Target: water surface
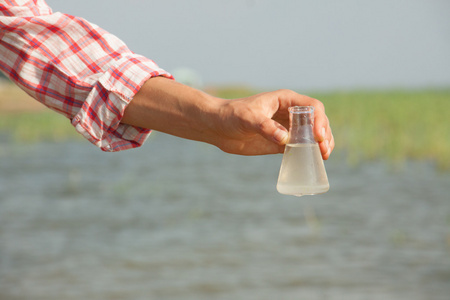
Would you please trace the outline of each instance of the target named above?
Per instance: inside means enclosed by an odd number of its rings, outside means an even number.
[[[86,142],[22,145],[3,140],[0,145],[0,299],[71,299],[246,299],[317,299],[448,300],[450,293],[450,175],[436,172],[429,163],[409,163],[401,170],[395,170],[382,163],[370,163],[357,167],[350,167],[337,157],[326,163],[331,189],[327,194],[299,198],[279,195],[275,188],[281,156],[243,157],[228,155],[206,145],[157,134],[142,148],[118,153],[103,153]]]

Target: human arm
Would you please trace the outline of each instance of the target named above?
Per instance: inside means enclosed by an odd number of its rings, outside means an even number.
[[[95,145],[105,151],[118,151],[133,148],[142,145],[150,133],[149,129],[132,126],[120,122],[125,108],[145,81],[154,76],[172,76],[160,68],[151,60],[141,55],[134,53],[118,38],[84,19],[52,11],[43,0],[30,1],[24,0],[0,1],[0,70],[7,75],[10,79],[31,96],[51,109],[67,117],[78,132]]]
[[[328,122],[319,101],[284,90],[256,95],[248,98],[232,100],[220,99],[161,77],[171,78],[170,74],[161,69],[152,61],[131,51],[116,37],[83,19],[59,13],[55,13],[41,0],[31,1],[17,0],[0,3],[0,69],[30,95],[50,108],[68,117],[78,132],[104,151],[118,151],[142,145],[152,129],[186,138],[210,143],[227,152],[248,155],[277,153],[282,151],[285,140],[280,136],[288,125],[287,107],[294,105],[316,105],[316,136],[321,140],[321,128],[326,128],[326,138],[320,145],[325,159],[334,145]],[[280,137],[273,142],[274,135]],[[331,147],[326,147],[327,140]]]
[[[125,110],[122,122],[131,125],[152,129],[180,137],[208,143],[216,146],[225,152],[243,155],[256,155],[281,153],[287,140],[287,130],[289,123],[288,107],[299,105],[310,105],[315,107],[315,122],[314,131],[324,159],[328,158],[334,147],[334,139],[322,103],[315,99],[287,90],[281,90],[259,94],[245,98],[230,100],[218,98],[179,83],[160,77],[156,77],[147,80]]]

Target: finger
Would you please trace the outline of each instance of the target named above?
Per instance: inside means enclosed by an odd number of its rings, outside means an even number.
[[[329,122],[328,119],[325,114],[320,112],[315,113],[314,128],[314,134],[316,141],[321,142],[327,139],[327,133],[332,130],[329,126]]]
[[[269,141],[274,142],[279,145],[285,145],[288,141],[288,132],[286,128],[277,122],[271,119],[267,119],[261,123],[259,127],[259,133],[265,138]]]
[[[326,138],[325,140],[319,143],[319,146],[321,154],[323,159],[325,160],[329,157],[327,155],[330,149],[330,145],[328,140]]]
[[[332,154],[330,153],[334,150],[335,144],[335,143],[333,135],[331,137],[330,146],[330,150],[329,154]]]
[[[280,90],[278,91],[278,95],[280,102],[280,109],[286,109],[291,106],[314,106],[316,110],[325,111],[324,106],[322,102],[314,98],[304,95],[302,95],[290,90]]]
[[[319,144],[320,149],[323,159],[326,160],[328,159],[330,155],[334,148],[335,144],[333,135],[330,128],[330,130],[328,132],[326,139],[320,143]]]

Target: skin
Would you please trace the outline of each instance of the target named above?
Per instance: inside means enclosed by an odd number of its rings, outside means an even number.
[[[288,106],[315,106],[315,112],[314,133],[317,140],[324,160],[328,159],[334,147],[334,140],[327,116],[323,104],[318,100],[294,92],[290,90],[280,90],[258,94],[250,97],[230,100],[218,98],[172,80],[162,77],[155,77],[146,81],[125,110],[122,123],[155,130],[183,138],[204,142],[214,145],[227,153],[243,155],[258,155],[282,153],[288,140],[289,117]]]

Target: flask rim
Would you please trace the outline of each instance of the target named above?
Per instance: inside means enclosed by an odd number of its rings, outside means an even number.
[[[293,107],[289,107],[288,110],[291,113],[296,114],[300,114],[313,113],[315,108],[314,106],[291,106]]]

